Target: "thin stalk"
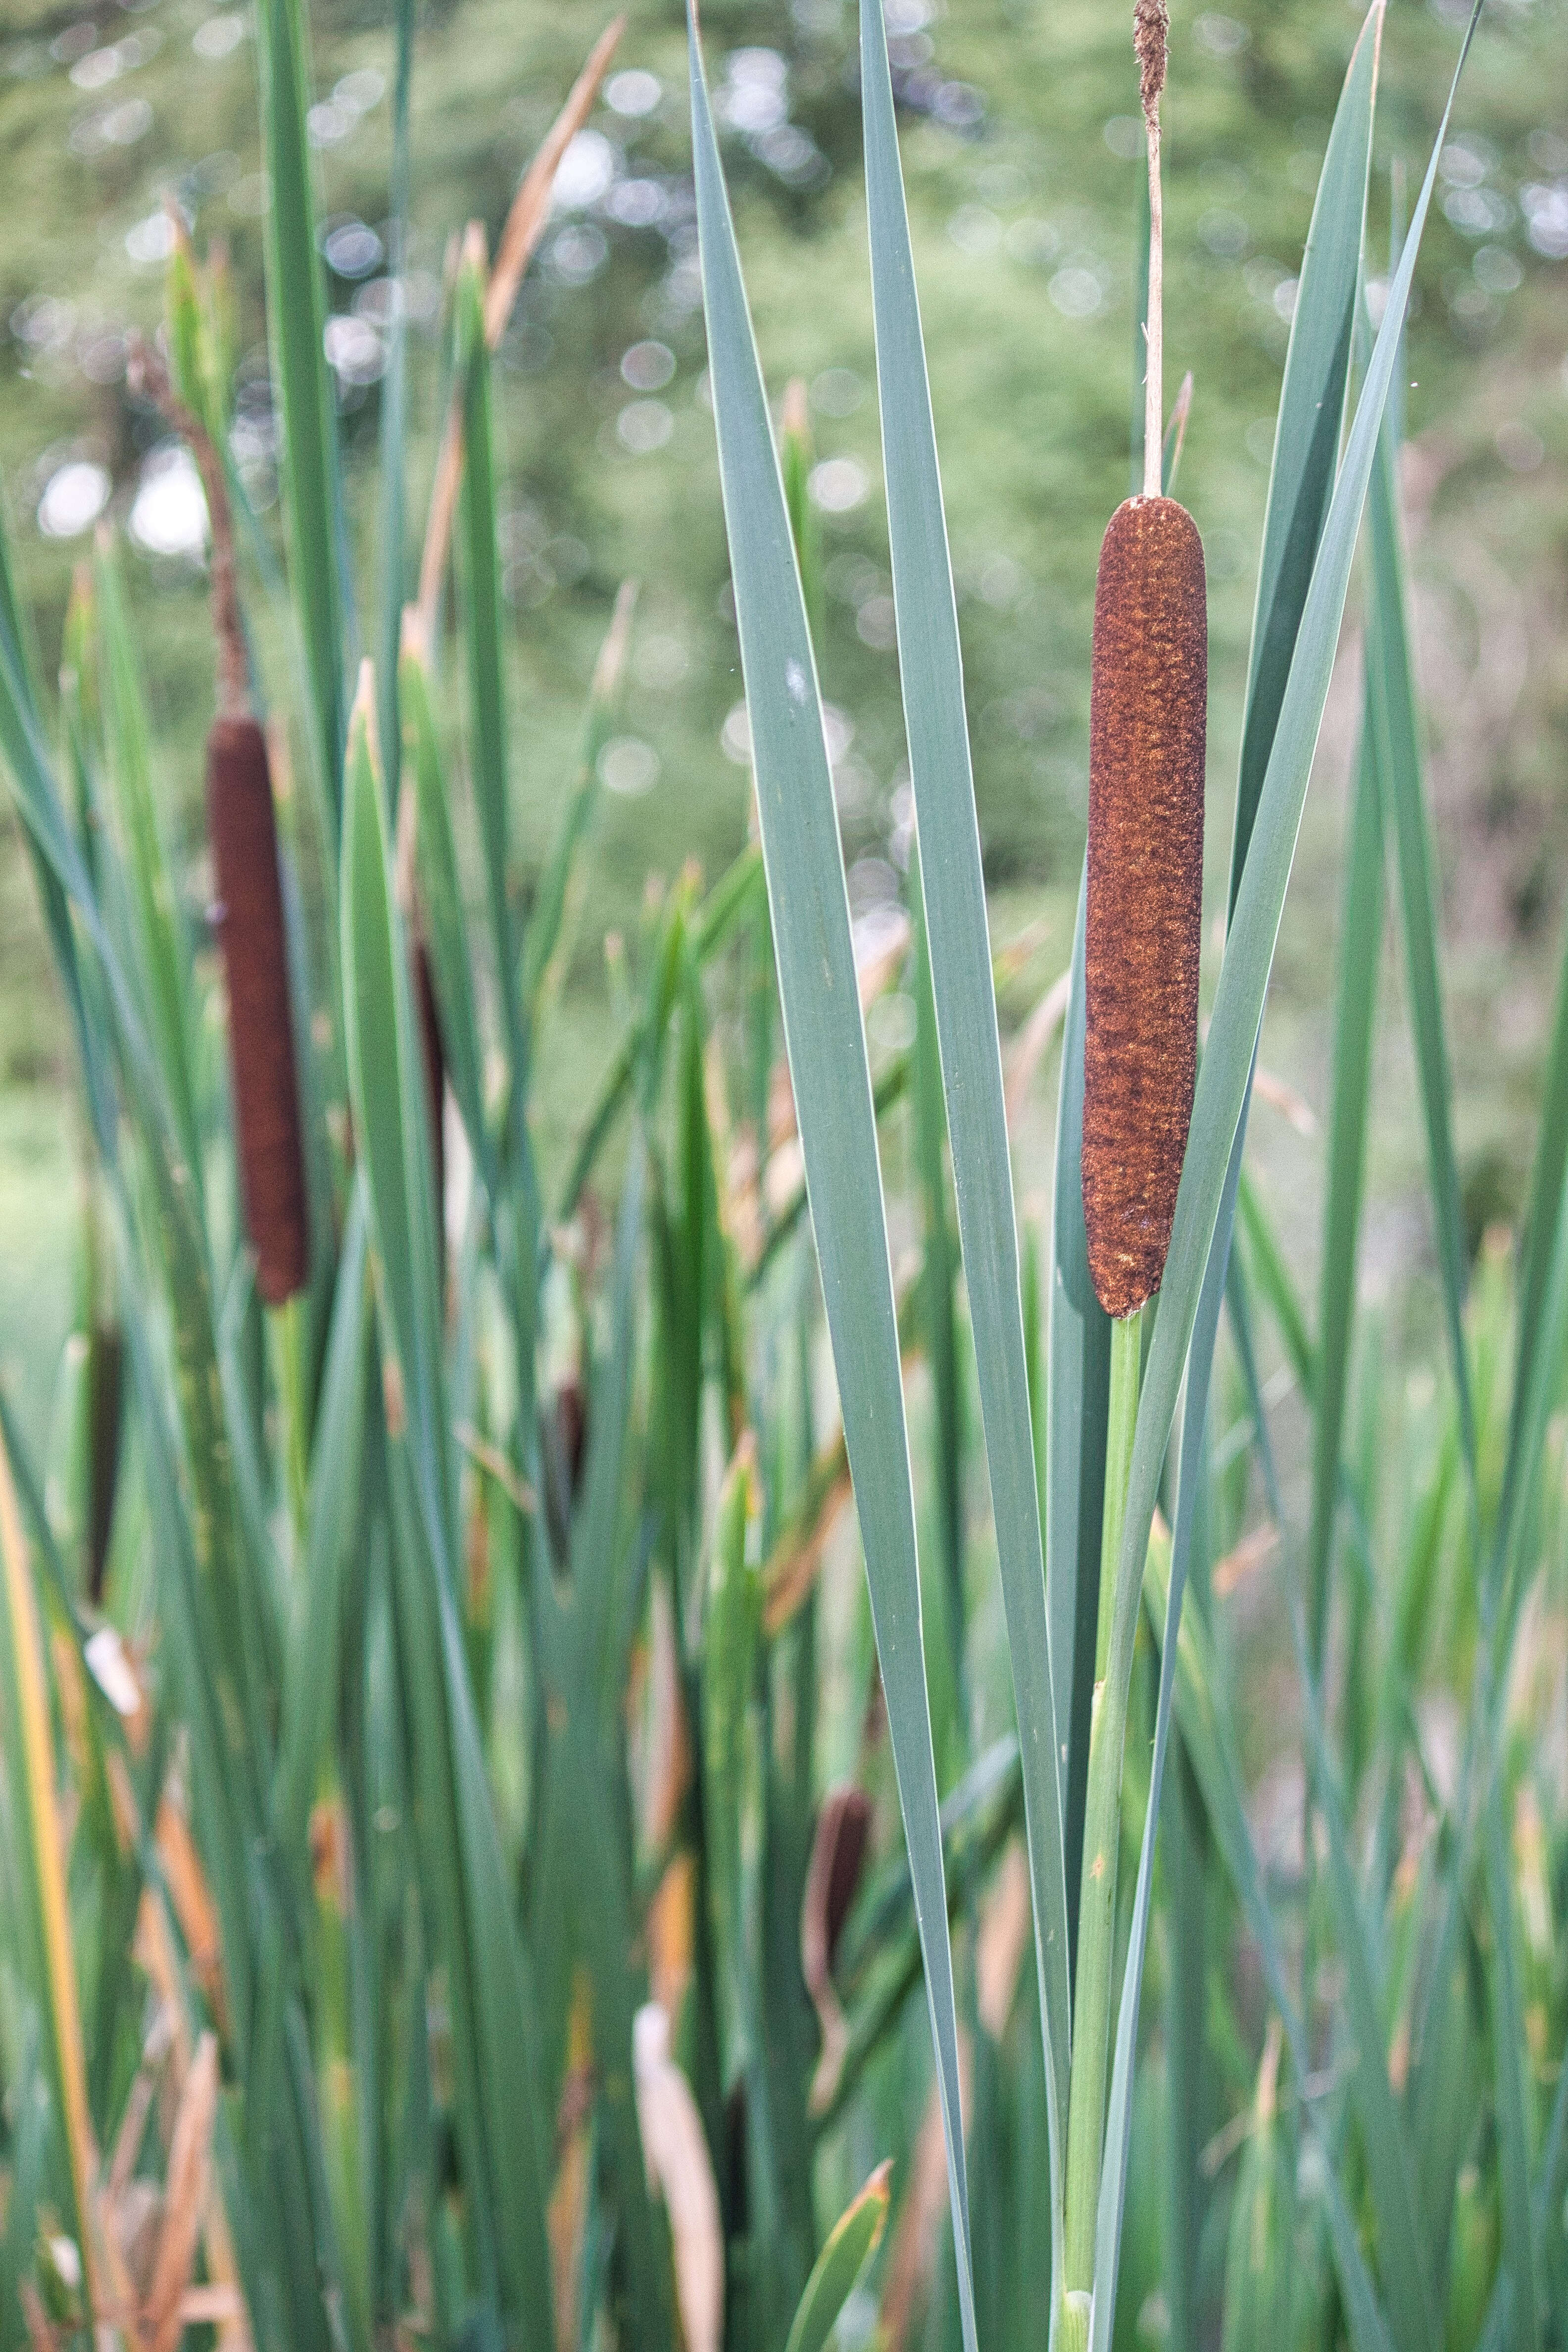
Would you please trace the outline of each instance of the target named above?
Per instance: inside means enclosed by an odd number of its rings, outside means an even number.
[[[1145,321],[1145,393],[1142,496],[1156,499],[1163,494],[1163,207],[1160,155],[1159,100],[1166,74],[1168,24],[1167,0],[1138,0],[1134,9],[1134,44],[1140,68],[1140,96],[1146,131],[1149,218]]]
[[[304,1294],[297,1293],[279,1307],[268,1311],[268,1320],[271,1327],[283,1421],[283,1447],[289,1519],[297,1539],[302,1541],[307,1522],[310,1451],[307,1360],[308,1342]]]
[[[1107,2093],[1121,1773],[1129,1694],[1129,1673],[1139,1601],[1138,1588],[1120,1589],[1118,1576],[1139,1400],[1142,1311],[1111,1323],[1109,1412],[1095,1687],[1092,1705],[1074,2007],[1065,2189],[1065,2341],[1070,2352],[1087,2344]]]
[[[1150,226],[1145,337],[1145,391],[1142,494],[1146,499],[1162,497],[1164,420],[1163,410],[1163,213],[1157,91],[1152,102],[1145,100]]]

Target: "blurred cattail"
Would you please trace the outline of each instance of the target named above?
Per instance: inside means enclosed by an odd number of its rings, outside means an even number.
[[[1090,1272],[1101,1306],[1117,1319],[1133,1314],[1161,1285],[1195,1085],[1206,717],[1206,591],[1202,541],[1191,516],[1163,491],[1161,233],[1158,102],[1165,69],[1167,19],[1163,0],[1137,0],[1135,33],[1149,150],[1151,236],[1143,495],[1128,499],[1112,517],[1102,543],[1097,583],[1092,656],[1087,928],[1083,1195]]]
[[[832,1970],[844,1927],[858,1893],[869,1842],[873,1808],[866,1792],[850,1783],[828,1790],[818,1813],[803,1903],[803,1966],[809,1985]]]
[[[436,1242],[438,1263],[445,1254],[445,1175],[444,1111],[446,1067],[437,1003],[427,944],[422,934],[416,931],[413,951],[413,973],[416,1013],[418,1022],[431,1138],[433,1195],[436,1216]]]
[[[268,1306],[280,1306],[304,1286],[309,1269],[308,1213],[277,831],[266,738],[250,710],[248,660],[240,611],[225,472],[206,425],[179,395],[156,353],[139,344],[132,357],[132,386],[153,399],[190,447],[203,482],[211,534],[210,593],[216,656],[217,709],[206,742],[206,803],[216,898],[216,923],[223,950],[229,1000],[229,1048],[242,1192],[247,1232],[258,1258],[258,1288]]]
[[[279,1306],[304,1286],[308,1270],[308,1223],[284,919],[275,821],[265,736],[254,718],[218,716],[207,739],[206,788],[209,834],[216,869],[217,919],[228,984],[230,1058],[247,1227],[257,1255],[258,1289],[268,1305]]]

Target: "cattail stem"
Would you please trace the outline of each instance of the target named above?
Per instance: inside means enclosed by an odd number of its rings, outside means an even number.
[[[1151,498],[1161,496],[1163,428],[1163,207],[1160,152],[1159,99],[1165,77],[1168,35],[1168,11],[1164,0],[1138,0],[1134,12],[1134,40],[1141,70],[1141,98],[1146,130],[1150,215],[1150,237],[1147,316],[1145,329],[1145,403],[1143,496]]]
[[[1146,122],[1150,212],[1150,240],[1147,318],[1145,323],[1145,397],[1143,496],[1152,498],[1162,494],[1163,425],[1163,205],[1160,157],[1160,131],[1157,105]]]
[[[296,1538],[302,1538],[307,1524],[310,1449],[309,1383],[306,1365],[308,1337],[301,1294],[296,1293],[285,1301],[270,1318],[274,1339],[277,1387],[282,1408],[287,1500]]]
[[[1076,1970],[1068,2126],[1064,2261],[1069,2343],[1077,2294],[1092,2291],[1111,2018],[1121,1790],[1130,1675],[1121,1670],[1123,1657],[1130,1663],[1142,1589],[1136,1579],[1126,1591],[1118,1576],[1140,1388],[1142,1308],[1111,1325],[1110,1381],[1100,1569],[1100,1601],[1087,1789]]]

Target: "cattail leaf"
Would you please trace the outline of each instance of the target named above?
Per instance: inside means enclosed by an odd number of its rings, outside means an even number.
[[[619,1542],[625,1468],[634,1398],[636,1361],[637,1276],[641,1242],[644,1193],[644,1152],[639,1139],[630,1156],[623,1184],[611,1284],[611,1339],[606,1354],[596,1366],[589,1404],[589,1423],[580,1495],[572,1527],[572,1565],[587,1688],[612,1695],[622,1687],[621,1678],[611,1672],[609,1643],[615,1619],[616,1574],[622,1549]]]
[[[1487,1804],[1482,1837],[1491,1932],[1489,1972],[1499,2155],[1499,2200],[1501,2210],[1502,2255],[1510,2289],[1504,2340],[1509,2352],[1541,2352],[1542,2317],[1531,2193],[1531,2063],[1519,1981],[1513,1912],[1513,1887],[1502,1785],[1494,1779]]]
[[[1520,1244],[1515,1286],[1518,1324],[1507,1448],[1499,1512],[1500,1530],[1510,1528],[1521,1486],[1521,1455],[1542,1357],[1543,1318],[1549,1294],[1549,1281],[1562,1228],[1568,1160],[1568,949],[1565,945],[1560,970],[1552,1027],[1542,1081],[1540,1121],[1527,1213]],[[1494,1584],[1501,1571],[1502,1557],[1496,1549],[1488,1573]]]
[[[279,1846],[286,1854],[304,1850],[317,1772],[330,1742],[342,1617],[342,1593],[349,1549],[362,1526],[364,1500],[363,1476],[371,1302],[366,1281],[368,1226],[363,1181],[355,1181],[341,1254],[315,1424],[306,1544],[283,1696],[282,1727],[271,1806]]]
[[[998,1548],[1024,1776],[1054,2168],[1066,2122],[1069,2040],[1068,1903],[1058,1761],[1060,1738],[1034,1456],[1013,1188],[983,869],[965,713],[958,624],[880,0],[868,0],[861,19],[862,89],[873,297],[900,678],[921,850],[920,875],[958,1215]]]
[[[1278,412],[1252,633],[1230,878],[1229,907],[1235,908],[1335,477],[1353,343],[1370,165],[1372,131],[1384,1],[1373,0],[1352,54],[1321,168],[1300,277]]]
[[[837,1372],[905,1830],[914,1878],[943,2120],[965,2344],[973,2352],[973,2317],[954,1993],[923,1643],[915,1525],[890,1266],[865,1040],[858,1003],[844,871],[811,641],[696,34],[689,18],[690,82],[699,225],[716,426],[781,997],[825,1304]]]
[[[1206,1472],[1206,1417],[1215,1345],[1226,1286],[1226,1259],[1219,1253],[1210,1253],[1194,1328],[1177,1481],[1176,1509],[1168,1556],[1163,1618],[1158,1628],[1161,1660],[1148,1809],[1132,1903],[1131,1927],[1114,2041],[1096,2226],[1095,2302],[1090,2328],[1091,2352],[1109,2352],[1112,2340],[1118,2266],[1132,2125],[1132,2094],[1142,1983],[1142,1958],[1147,1938],[1153,1889],[1153,1864],[1163,1769],[1172,1725],[1184,1591],[1201,1483]],[[1226,1173],[1220,1219],[1233,1213],[1244,1146],[1238,1132]],[[1094,1627],[1088,1628],[1089,1657],[1094,1656]]]
[[[1309,1333],[1304,1310],[1290,1270],[1258,1192],[1244,1171],[1238,1191],[1237,1213],[1247,1261],[1260,1300],[1271,1313],[1289,1369],[1304,1398],[1310,1403],[1316,1399],[1318,1376],[1317,1353]]]
[[[637,593],[636,583],[626,583],[617,594],[611,623],[599,653],[582,725],[575,776],[561,814],[554,841],[530,913],[523,979],[524,997],[532,1012],[560,947],[574,862],[580,851],[599,793],[598,761],[614,724],[623,682]]]
[[[415,1023],[406,944],[395,900],[387,824],[373,744],[373,712],[363,690],[351,718],[344,806],[341,929],[346,1052],[357,1151],[364,1170],[373,1258],[384,1315],[384,1370],[394,1436],[406,1434],[419,1462],[421,1503],[444,1531],[452,1526],[452,1479],[442,1372],[435,1216],[425,1087]]]
[[[1356,1265],[1365,1162],[1365,1139],[1383,933],[1384,902],[1383,829],[1374,737],[1363,716],[1344,870],[1336,982],[1322,1253],[1319,1288],[1318,1381],[1314,1402],[1311,1511],[1307,1561],[1309,1655],[1315,1661],[1323,1657],[1355,1297]]]
[[[482,1058],[444,760],[430,699],[428,674],[421,653],[405,646],[399,663],[398,688],[405,753],[416,798],[418,832],[417,897],[433,972],[447,1072],[475,1159],[483,1169],[490,1159],[483,1101]]]
[[[380,736],[386,770],[388,805],[395,813],[401,792],[402,728],[399,714],[399,668],[406,572],[405,473],[408,413],[406,269],[411,180],[410,102],[416,18],[415,0],[395,0],[395,58],[392,99],[392,158],[389,186],[388,278],[393,298],[384,339],[385,363],[380,387],[379,636],[376,656],[380,698]]]
[[[1143,1592],[1145,1608],[1157,1629],[1173,1629],[1162,1653],[1162,1690],[1165,1687],[1167,1657],[1175,1654],[1166,1713],[1173,1712],[1201,1790],[1207,1819],[1255,1945],[1271,2000],[1279,2014],[1297,2077],[1304,2081],[1311,2071],[1312,2053],[1296,2002],[1289,1972],[1251,1843],[1235,1734],[1220,1694],[1222,1687],[1209,1634],[1198,1612],[1172,1612],[1173,1553],[1170,1540],[1158,1531],[1149,1544]],[[1353,2352],[1394,2352],[1330,2148],[1310,2108],[1304,2117],[1318,2162],[1316,2169]],[[1125,2099],[1117,2086],[1131,2080],[1137,2019],[1129,2000],[1130,1970],[1119,2021],[1108,2132]],[[1138,1915],[1152,1841],[1146,1831],[1134,1911]],[[1102,2337],[1096,2326],[1095,2344],[1110,2343],[1110,2317]],[[1107,2228],[1104,2186],[1100,2229]]]
[[[422,1877],[451,2001],[458,2137],[487,2285],[519,2324],[537,2325],[541,2299],[548,2294],[542,2124],[533,2021],[537,2013],[497,1832],[461,1627],[458,1618],[454,1490],[444,1391],[430,1146],[405,940],[395,903],[388,825],[373,746],[373,683],[367,677],[352,717],[344,810],[341,921],[347,1058],[376,1280],[395,1533],[394,1556],[400,1648],[409,1689]]]
[[[555,1221],[565,1223],[575,1213],[582,1192],[618,1116],[632,1091],[639,1055],[647,1044],[644,1018],[639,1013],[620,1039],[602,1082],[557,1202]],[[701,969],[723,950],[767,894],[761,852],[753,846],[742,851],[710,890],[694,918],[693,953]]]
[[[1313,1778],[1328,1852],[1328,1888],[1344,1982],[1345,2027],[1356,2060],[1350,2085],[1361,2126],[1369,2199],[1377,2219],[1377,2250],[1391,2335],[1403,2352],[1421,2352],[1438,2339],[1436,2285],[1425,2252],[1413,2152],[1389,2078],[1383,2006],[1348,1843],[1348,1833],[1312,1676],[1303,1643],[1298,1655]]]
[[[71,2195],[70,2227],[81,2257],[89,2310],[100,2291],[89,2206],[96,2157],[88,2104],[79,1997],[58,1811],[49,1684],[32,1569],[5,1436],[0,1433],[0,1685],[9,1831],[16,1843],[15,1864],[6,1871],[6,1884],[15,1899],[26,1984],[42,1995],[51,2092],[67,2156],[63,2175]]]
[[[702,1621],[702,1717],[705,1845],[710,1916],[716,1952],[724,2089],[727,2094],[754,2062],[753,2037],[759,2022],[755,1937],[747,1893],[748,1824],[756,1809],[758,1764],[754,1699],[762,1615],[761,1582],[754,1559],[747,1558],[759,1517],[754,1442],[747,1435],[731,1459],[717,1505]]]
[[[127,622],[118,565],[107,551],[96,565],[100,632],[100,692],[108,772],[121,839],[148,1030],[155,1041],[168,1098],[175,1110],[180,1144],[200,1198],[202,1172],[193,1053],[194,1022],[187,984],[191,959],[153,792],[151,737],[142,684]]]
[[[259,0],[257,43],[263,142],[270,198],[265,243],[268,318],[280,400],[285,457],[281,470],[289,546],[289,580],[315,725],[313,749],[335,833],[341,818],[345,735],[345,625],[347,593],[342,562],[342,498],[334,391],[324,351],[325,298],[307,130],[310,71],[302,0]]]
[[[1450,1076],[1438,966],[1433,850],[1425,788],[1396,504],[1393,439],[1386,428],[1378,445],[1370,489],[1371,593],[1366,643],[1367,717],[1375,737],[1384,814],[1394,854],[1405,961],[1406,991],[1427,1145],[1428,1178],[1465,1463],[1472,1491],[1478,1479],[1475,1414],[1463,1318],[1468,1271],[1462,1206],[1453,1139]]]
[[[921,1280],[921,1320],[932,1386],[932,1441],[952,1691],[956,1699],[959,1753],[966,1750],[969,1726],[964,1694],[965,1587],[964,1582],[964,1425],[955,1286],[960,1268],[947,1203],[946,1132],[941,1055],[923,908],[917,900],[915,940],[911,958],[916,1021],[912,1094],[915,1171],[921,1196],[923,1263]],[[918,891],[918,848],[911,856]]]
[[[471,773],[486,880],[488,908],[509,1059],[517,1059],[518,1015],[514,923],[508,892],[509,826],[507,742],[499,557],[496,538],[497,495],[492,434],[489,349],[485,339],[483,278],[476,259],[463,264],[457,289],[455,373],[463,392],[463,467],[458,537],[462,622],[468,673]]]
[[[1110,1321],[1095,1293],[1089,1266],[1082,1182],[1087,856],[1076,921],[1070,990],[1064,1030],[1056,1147],[1047,1378],[1047,1590],[1053,1675],[1058,1696],[1058,1758],[1062,1796],[1070,1967],[1076,1962],[1099,1596],[1109,1400]]]
[[[624,1820],[628,1801],[624,1786],[607,1769],[608,1729],[626,1687],[626,1658],[636,1612],[627,1601],[639,1591],[653,1529],[629,1546],[623,1540],[622,1485],[634,1389],[637,1276],[642,1231],[644,1157],[639,1135],[623,1192],[616,1243],[608,1346],[595,1368],[582,1496],[573,1520],[568,1576],[547,1582],[538,1614],[544,1685],[550,1695],[542,1816],[530,1887],[540,1979],[543,2084],[552,2102],[559,2086],[573,1969],[580,1962],[590,1975],[600,2113],[610,2158],[611,2188],[639,2341],[658,2352],[669,2334],[668,2257],[651,2212],[633,2084],[635,1939],[624,1850],[604,1833],[606,1822]]]
[[[825,2352],[839,2316],[881,2241],[890,2204],[891,2159],[877,2168],[832,2229],[815,2264],[791,2325],[784,2352]]]
[[[514,1916],[509,1876],[500,1848],[454,1593],[454,1569],[443,1530],[418,1493],[418,1474],[406,1442],[387,1447],[393,1502],[393,1557],[400,1672],[408,1696],[409,1760],[422,1895],[448,2003],[455,2133],[473,2221],[482,2292],[500,2301],[520,2336],[551,2342],[549,2250],[544,2228],[546,2147],[536,2049],[538,2004]],[[387,1342],[385,1305],[382,1308],[384,1358]]]

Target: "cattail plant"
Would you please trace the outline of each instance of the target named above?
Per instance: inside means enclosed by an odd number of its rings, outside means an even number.
[[[143,351],[139,361],[142,384],[192,449],[205,492],[211,537],[211,603],[216,656],[216,710],[206,740],[205,784],[208,829],[215,875],[215,923],[222,946],[229,1004],[229,1051],[245,1223],[256,1255],[258,1289],[268,1307],[281,1307],[305,1286],[309,1265],[309,1223],[279,849],[266,735],[250,705],[248,662],[237,593],[232,529],[224,469],[205,425],[177,395],[159,361]]]
[[[331,615],[351,608],[321,329],[301,5],[258,0],[288,590],[318,793],[300,811],[302,915],[314,948],[307,1031],[354,1106],[353,1161],[324,1154],[301,1300],[269,1326],[261,1365],[227,1215],[208,1219],[202,1139],[222,1128],[145,760],[121,607],[103,724],[64,697],[65,760],[29,670],[0,539],[0,759],[38,862],[42,905],[78,1027],[115,1270],[125,1395],[73,1342],[40,1472],[0,1382],[0,2347],[124,2326],[157,2342],[184,2320],[283,2351],[613,2337],[627,2352],[822,2352],[897,2192],[881,2333],[955,2352],[1114,2352],[1162,2295],[1175,2347],[1549,2345],[1568,2262],[1558,1777],[1530,1734],[1560,1687],[1568,1360],[1566,1122],[1549,1112],[1510,1285],[1494,1239],[1465,1297],[1458,1185],[1437,1183],[1453,1410],[1380,1407],[1376,1356],[1351,1354],[1384,856],[1399,869],[1428,1124],[1454,1173],[1394,474],[1373,464],[1446,117],[1341,451],[1347,371],[1366,268],[1379,0],[1340,102],[1298,290],[1259,573],[1230,920],[1201,1071],[1194,1074],[1198,849],[1203,826],[1203,557],[1161,474],[1158,117],[1163,7],[1138,10],[1155,225],[1142,492],[1114,518],[1100,563],[1086,912],[1025,1037],[1066,1003],[1047,1334],[1015,1198],[962,665],[881,0],[860,10],[871,276],[892,577],[919,856],[910,859],[915,1044],[872,1080],[815,667],[816,547],[804,403],[775,435],[747,312],[717,134],[694,38],[695,197],[760,832],[705,896],[689,872],[612,959],[619,1031],[563,1177],[534,1159],[535,1076],[581,1087],[583,1033],[555,1025],[631,601],[623,593],[559,798],[554,844],[531,893],[515,846],[519,774],[504,723],[512,630],[498,592],[508,394],[489,362],[616,29],[600,45],[520,191],[495,268],[475,238],[453,289],[452,366],[419,597],[395,659],[407,579],[400,506],[380,543],[379,699],[368,665],[356,700]],[[1371,487],[1371,628],[1346,892],[1322,1304],[1313,1337],[1236,1141],[1364,499]],[[1346,1638],[1300,1647],[1313,1821],[1283,1915],[1248,1835],[1244,1750],[1217,1617],[1277,1529],[1264,1394],[1219,1357],[1221,1299],[1283,1345],[1317,1428],[1309,1589]],[[247,1221],[303,1267],[292,1066],[266,1144],[295,1139],[291,1194],[253,1181],[277,1069],[242,1055],[290,1033],[266,749],[248,706],[222,483],[211,474],[220,710],[210,752]],[[194,261],[176,237],[171,414],[206,472],[225,424],[192,315]],[[922,1265],[893,1280],[881,1170],[888,1121],[914,1108]],[[1424,1684],[1450,1708],[1476,1645],[1474,1588],[1489,1676],[1472,1708],[1458,1803],[1428,1768]],[[428,1194],[442,1114],[462,1140],[463,1244],[438,1269]],[[926,1688],[927,1528],[947,1557],[957,1696]],[[1152,1744],[1126,1741],[1139,1610],[1157,1629]],[[389,494],[408,467],[393,301],[383,412]],[[94,824],[100,748],[142,900],[127,911],[112,831]],[[161,2310],[118,2275],[157,2203]],[[405,186],[414,10],[402,10],[394,144]],[[843,1607],[859,1561],[833,1534],[853,1484],[871,1613]],[[922,1357],[930,1456],[910,1449],[904,1375]],[[1568,980],[1551,1049],[1548,1101],[1568,1101]],[[1169,2005],[1140,2035],[1152,1920]],[[1016,1997],[1033,1901],[1038,2021]],[[620,1180],[612,1248],[584,1240]],[[819,1294],[836,1357],[831,1403],[818,1347]]]
[[[1147,143],[1150,224],[1142,489],[1111,517],[1100,556],[1093,631],[1086,907],[1082,1191],[1089,1264],[1097,1297],[1113,1323],[1101,1565],[1079,1918],[1065,2217],[1068,2340],[1087,2343],[1095,2262],[1111,2009],[1121,1779],[1130,1672],[1140,1594],[1118,1578],[1139,1398],[1142,1308],[1159,1287],[1170,1242],[1194,1097],[1201,935],[1207,650],[1205,568],[1201,538],[1189,513],[1163,491],[1163,237],[1159,102],[1166,74],[1169,20],[1165,0],[1136,0],[1133,26]]]
[[[1190,514],[1163,492],[1162,252],[1159,100],[1166,68],[1167,12],[1163,0],[1138,0],[1135,30],[1147,138],[1151,220],[1142,491],[1119,507],[1104,534],[1097,581],[1092,653],[1086,961],[1083,1194],[1090,1271],[1100,1304],[1113,1319],[1133,1317],[1161,1284],[1194,1089],[1200,941],[1206,703],[1206,607],[1203,545]]]

